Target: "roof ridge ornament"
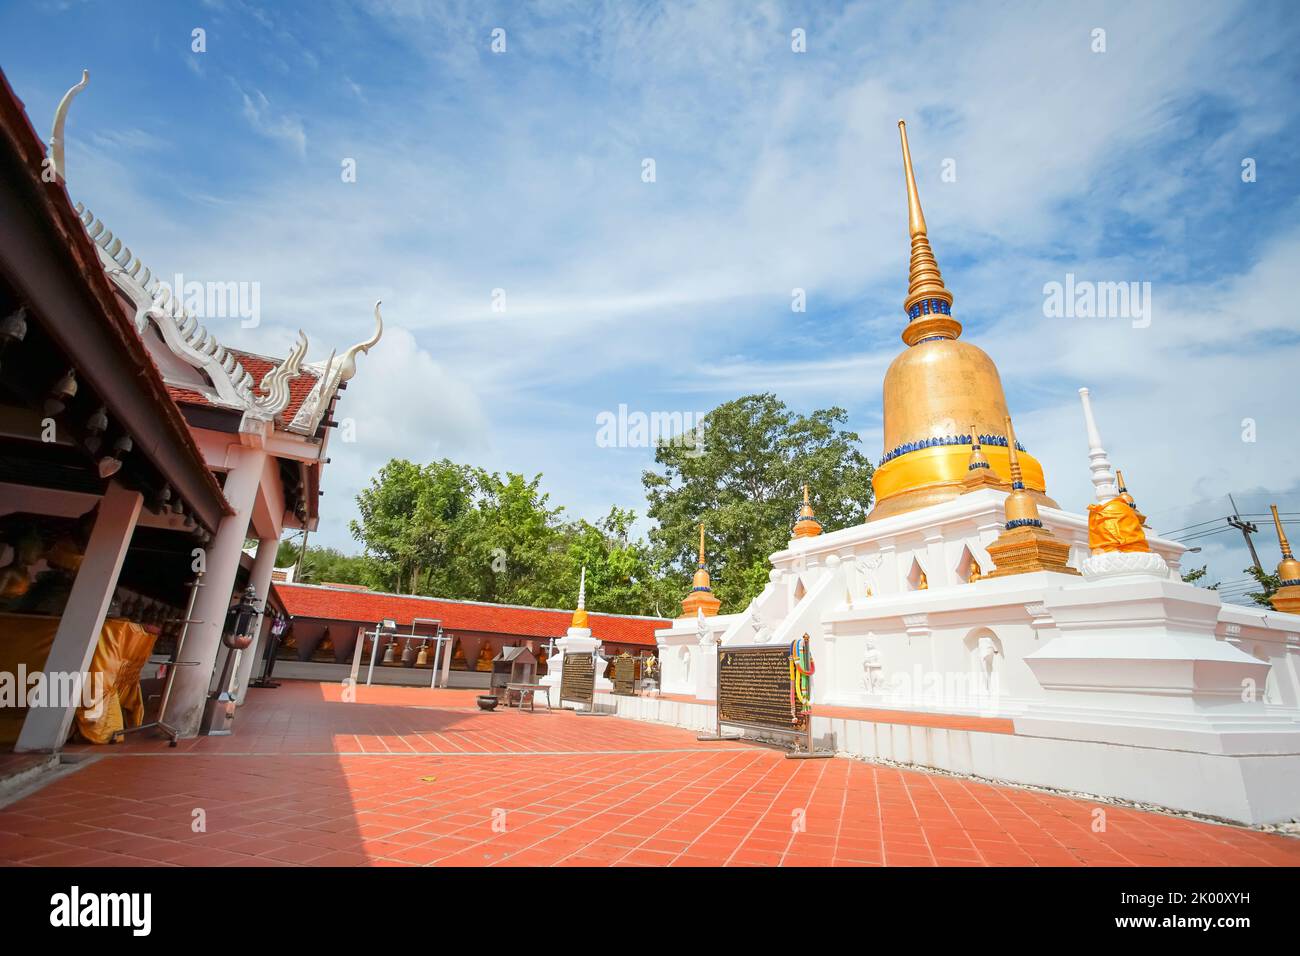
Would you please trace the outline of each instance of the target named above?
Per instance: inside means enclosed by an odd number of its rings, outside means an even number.
[[[343,382],[349,381],[355,373],[356,369],[355,359],[358,353],[368,353],[371,348],[380,341],[383,333],[383,322],[380,309],[383,300],[377,300],[374,306],[375,330],[373,335],[368,339],[349,348],[344,354],[340,362],[338,381]]]
[[[303,359],[308,348],[308,338],[300,328],[298,337],[285,360],[279,365],[266,373],[259,387],[264,394],[253,398],[253,402],[260,414],[272,419],[287,407],[291,395],[289,384],[291,379],[300,373]]]
[[[81,80],[67,90],[56,108],[49,144],[48,154],[55,173],[59,179],[66,179],[64,145],[65,141],[64,132],[67,116],[72,100],[88,85],[89,71],[83,68]]]

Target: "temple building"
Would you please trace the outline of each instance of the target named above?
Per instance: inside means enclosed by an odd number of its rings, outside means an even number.
[[[162,723],[176,737],[199,733],[209,698],[242,699],[260,639],[271,627],[266,605],[278,542],[285,529],[315,529],[335,405],[357,368],[357,358],[378,343],[383,326],[377,302],[359,343],[322,361],[307,361],[308,339],[302,332],[279,359],[225,347],[181,290],[173,290],[89,209],[69,199],[64,162],[65,127],[72,101],[89,83],[85,73],[59,104],[46,151],[5,80],[0,98],[5,163],[4,295],[0,303],[0,393],[6,408],[0,476],[6,491],[0,517],[0,573],[4,578],[0,655],[30,671],[82,674],[107,640],[129,648],[131,673],[169,673]],[[74,715],[69,707],[42,707],[16,717],[18,751],[54,751],[64,744]],[[224,642],[233,602],[244,593],[255,596],[254,646],[233,653]],[[258,542],[252,558],[243,554],[247,538]]]
[[[719,649],[742,645],[793,646],[807,636],[812,656],[812,735],[821,750],[1151,804],[1249,823],[1277,822],[1300,815],[1300,615],[1288,612],[1300,589],[1300,571],[1279,528],[1284,586],[1274,598],[1275,610],[1224,605],[1216,592],[1181,581],[1182,544],[1153,535],[1111,465],[1088,388],[1081,388],[1080,467],[1090,471],[1094,501],[1070,511],[1049,496],[1043,465],[1018,441],[996,364],[984,350],[966,341],[931,245],[918,191],[905,124],[899,121],[910,249],[902,351],[887,369],[883,392],[884,450],[873,478],[875,503],[863,524],[831,531],[813,528],[807,503],[787,547],[772,555],[769,582],[738,614],[684,616],[659,632],[663,693],[657,698],[600,697],[624,716],[714,731]]]
[[[438,671],[437,686],[487,688],[492,660],[507,647],[525,647],[537,657],[543,675],[573,619],[572,611],[384,593],[362,587],[276,582],[271,593],[284,606],[288,623],[275,648],[274,677],[334,681],[347,678],[353,660],[361,661],[361,681],[370,676],[368,664],[373,656],[377,661],[372,683],[432,686]],[[668,622],[658,618],[590,612],[582,609],[589,630],[599,635],[604,655],[654,656],[657,650],[654,632]]]

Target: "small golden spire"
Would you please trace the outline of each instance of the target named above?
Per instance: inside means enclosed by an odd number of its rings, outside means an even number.
[[[1280,518],[1277,506],[1273,503],[1270,507],[1276,530],[1283,558],[1289,560],[1294,560],[1293,555]]]
[[[986,548],[996,567],[986,576],[992,578],[1043,570],[1069,574],[1079,574],[1067,565],[1070,547],[1044,527],[1035,499],[1025,490],[1014,430],[1008,415],[1004,421],[1013,489],[1004,501],[1005,523],[1003,532]]]
[[[1276,573],[1279,580],[1279,586],[1270,599],[1275,610],[1287,613],[1300,614],[1300,562],[1295,559],[1285,533],[1276,504],[1270,506],[1282,554],[1282,560],[1278,565]]]
[[[957,338],[961,331],[960,323],[951,318],[952,293],[947,290],[928,239],[927,229],[919,198],[906,130],[905,122],[901,118],[898,122],[903,155],[909,215],[909,234],[911,241],[908,293],[903,306],[910,322],[903,335],[904,340],[910,345],[927,338]]]
[[[1014,527],[1024,525],[1042,526],[1036,502],[1025,490],[1012,422],[1009,416],[1005,418],[1005,435],[1007,443],[1012,484],[1012,491],[1006,502],[1007,523],[1006,527],[1009,531]]]
[[[701,522],[699,526],[699,536],[698,567],[693,577],[692,590],[682,602],[683,617],[695,617],[701,609],[706,616],[716,615],[721,602],[712,592],[710,576],[705,563],[705,525]]]
[[[1137,507],[1133,496],[1128,492],[1123,475],[1122,470],[1116,469],[1116,475],[1118,494],[1121,499],[1133,509],[1144,527],[1146,524],[1146,516],[1141,513]]]
[[[793,538],[799,538],[816,536],[822,533],[822,526],[816,521],[813,510],[810,504],[808,484],[804,484],[802,488],[803,494],[803,504],[799,512],[799,517],[792,530]]]
[[[990,469],[990,465],[982,450],[978,434],[976,433],[975,426],[971,424],[970,429],[970,435],[972,444],[971,451],[968,461],[968,471],[974,471],[978,469]]]

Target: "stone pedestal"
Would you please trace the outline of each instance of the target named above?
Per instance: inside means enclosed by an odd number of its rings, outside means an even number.
[[[538,681],[548,686],[548,694],[552,706],[559,706],[559,689],[561,684],[564,655],[568,653],[593,653],[595,670],[594,693],[612,693],[613,687],[612,681],[604,677],[608,662],[598,655],[603,642],[593,636],[590,628],[582,628],[570,627],[565,636],[557,640],[555,653],[547,660],[548,673]]]
[[[1015,722],[1018,733],[1217,755],[1300,755],[1300,725],[1296,713],[1266,706],[1263,699],[1269,665],[1214,635],[1222,603],[1214,592],[1170,579],[1163,563],[1144,572],[1137,566],[1154,556],[1146,554],[1108,555],[1107,575],[1045,594],[1045,602],[1060,635],[1024,659],[1046,694]]]

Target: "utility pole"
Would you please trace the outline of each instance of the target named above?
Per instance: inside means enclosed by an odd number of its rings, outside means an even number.
[[[1263,568],[1251,538],[1251,533],[1258,533],[1258,527],[1252,522],[1241,521],[1235,502],[1229,493],[1229,500],[1233,510],[1233,516],[1225,519],[1229,525],[1242,531],[1246,543],[1251,555],[1254,566],[1259,572],[1263,573]]]

